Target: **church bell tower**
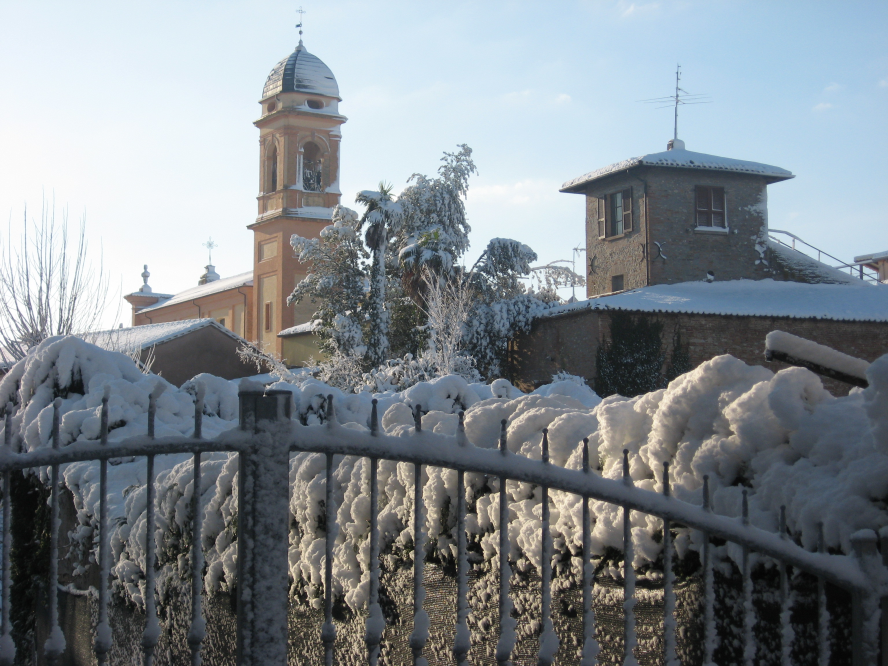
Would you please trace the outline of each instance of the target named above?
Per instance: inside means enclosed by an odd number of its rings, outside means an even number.
[[[341,126],[348,119],[338,113],[339,89],[333,73],[320,59],[307,51],[301,38],[294,52],[275,66],[267,78],[260,101],[261,117],[254,123],[260,130],[258,217],[249,227],[254,233],[254,254],[253,319],[258,340],[264,351],[281,353],[280,331],[308,321],[314,311],[312,303],[302,303],[294,308],[286,305],[286,298],[306,274],[306,268],[296,260],[289,242],[293,233],[305,237],[318,237],[322,229],[330,223],[333,208],[340,202],[341,194],[339,186]]]

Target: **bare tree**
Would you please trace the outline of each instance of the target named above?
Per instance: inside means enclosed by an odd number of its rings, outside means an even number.
[[[97,267],[89,260],[84,218],[80,220],[79,233],[70,236],[66,211],[60,223],[56,221],[54,204],[50,207],[44,202],[39,221],[30,220],[25,208],[23,226],[18,245],[13,244],[11,221],[5,242],[0,238],[0,347],[0,360],[12,363],[24,357],[29,349],[51,336],[86,333],[96,329],[108,305],[109,281],[100,257]]]
[[[428,344],[424,357],[433,362],[441,375],[458,374],[474,380],[477,374],[474,368],[474,360],[465,350],[464,340],[466,323],[470,318],[474,304],[474,294],[467,276],[457,275],[449,279],[423,268],[423,280],[425,284],[427,327],[429,333]]]

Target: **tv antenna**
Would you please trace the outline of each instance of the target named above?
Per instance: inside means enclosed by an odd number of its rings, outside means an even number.
[[[300,39],[300,45],[302,41],[304,16],[307,12],[303,10],[301,6],[296,11],[300,16],[299,22],[296,26],[299,30],[298,34]]]
[[[657,98],[647,99],[638,101],[644,103],[657,104],[656,109],[674,107],[674,140],[678,139],[677,131],[678,123],[678,110],[680,105],[701,104],[712,103],[712,100],[706,95],[689,93],[680,87],[681,75],[681,67],[679,63],[676,69],[676,75],[675,92],[673,95]]]

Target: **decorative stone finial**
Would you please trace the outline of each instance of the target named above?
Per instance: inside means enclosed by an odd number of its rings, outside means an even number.
[[[152,291],[151,287],[148,284],[148,278],[150,277],[150,273],[148,272],[147,265],[143,265],[144,270],[141,274],[144,284],[140,287],[139,291],[143,293],[151,293]]]

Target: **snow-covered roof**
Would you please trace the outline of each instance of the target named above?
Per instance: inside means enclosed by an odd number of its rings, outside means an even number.
[[[238,341],[247,343],[245,340],[213,319],[203,318],[151,324],[126,328],[113,329],[85,334],[77,336],[104,349],[115,351],[144,349],[177,338],[201,328],[212,327],[216,328]]]
[[[140,310],[139,313],[148,312],[162,307],[192,300],[247,285],[252,286],[253,282],[253,270],[247,272],[214,281],[188,289],[175,295],[170,299]]]
[[[278,337],[287,337],[300,334],[309,333],[317,328],[317,323],[314,321],[304,323],[283,330],[278,333]]]
[[[795,176],[789,171],[778,167],[760,163],[705,154],[679,148],[627,159],[593,171],[564,183],[560,189],[561,192],[580,192],[586,184],[614,173],[640,166],[665,167],[730,172],[762,176],[773,182],[789,179]]]
[[[299,44],[293,53],[278,63],[269,74],[262,93],[262,100],[279,93],[294,92],[306,92],[340,99],[338,85],[330,68],[318,58],[307,51],[300,40]]]
[[[813,283],[860,285],[862,280],[844,271],[830,266],[798,250],[793,249],[770,238],[766,243],[773,253],[772,258],[773,263],[782,264],[791,270],[796,275],[795,280]]]
[[[824,284],[811,284],[768,279],[758,281],[746,280],[707,282],[690,282],[668,285],[654,285],[612,295],[598,297],[572,304],[559,306],[543,312],[541,319],[588,309],[597,310],[623,310],[627,311],[800,318],[811,318],[842,321],[863,321],[888,322],[888,287],[867,284],[858,281],[858,285]]]
[[[854,262],[861,264],[870,263],[874,263],[883,260],[888,260],[888,251],[883,252],[873,253],[854,257]]]

